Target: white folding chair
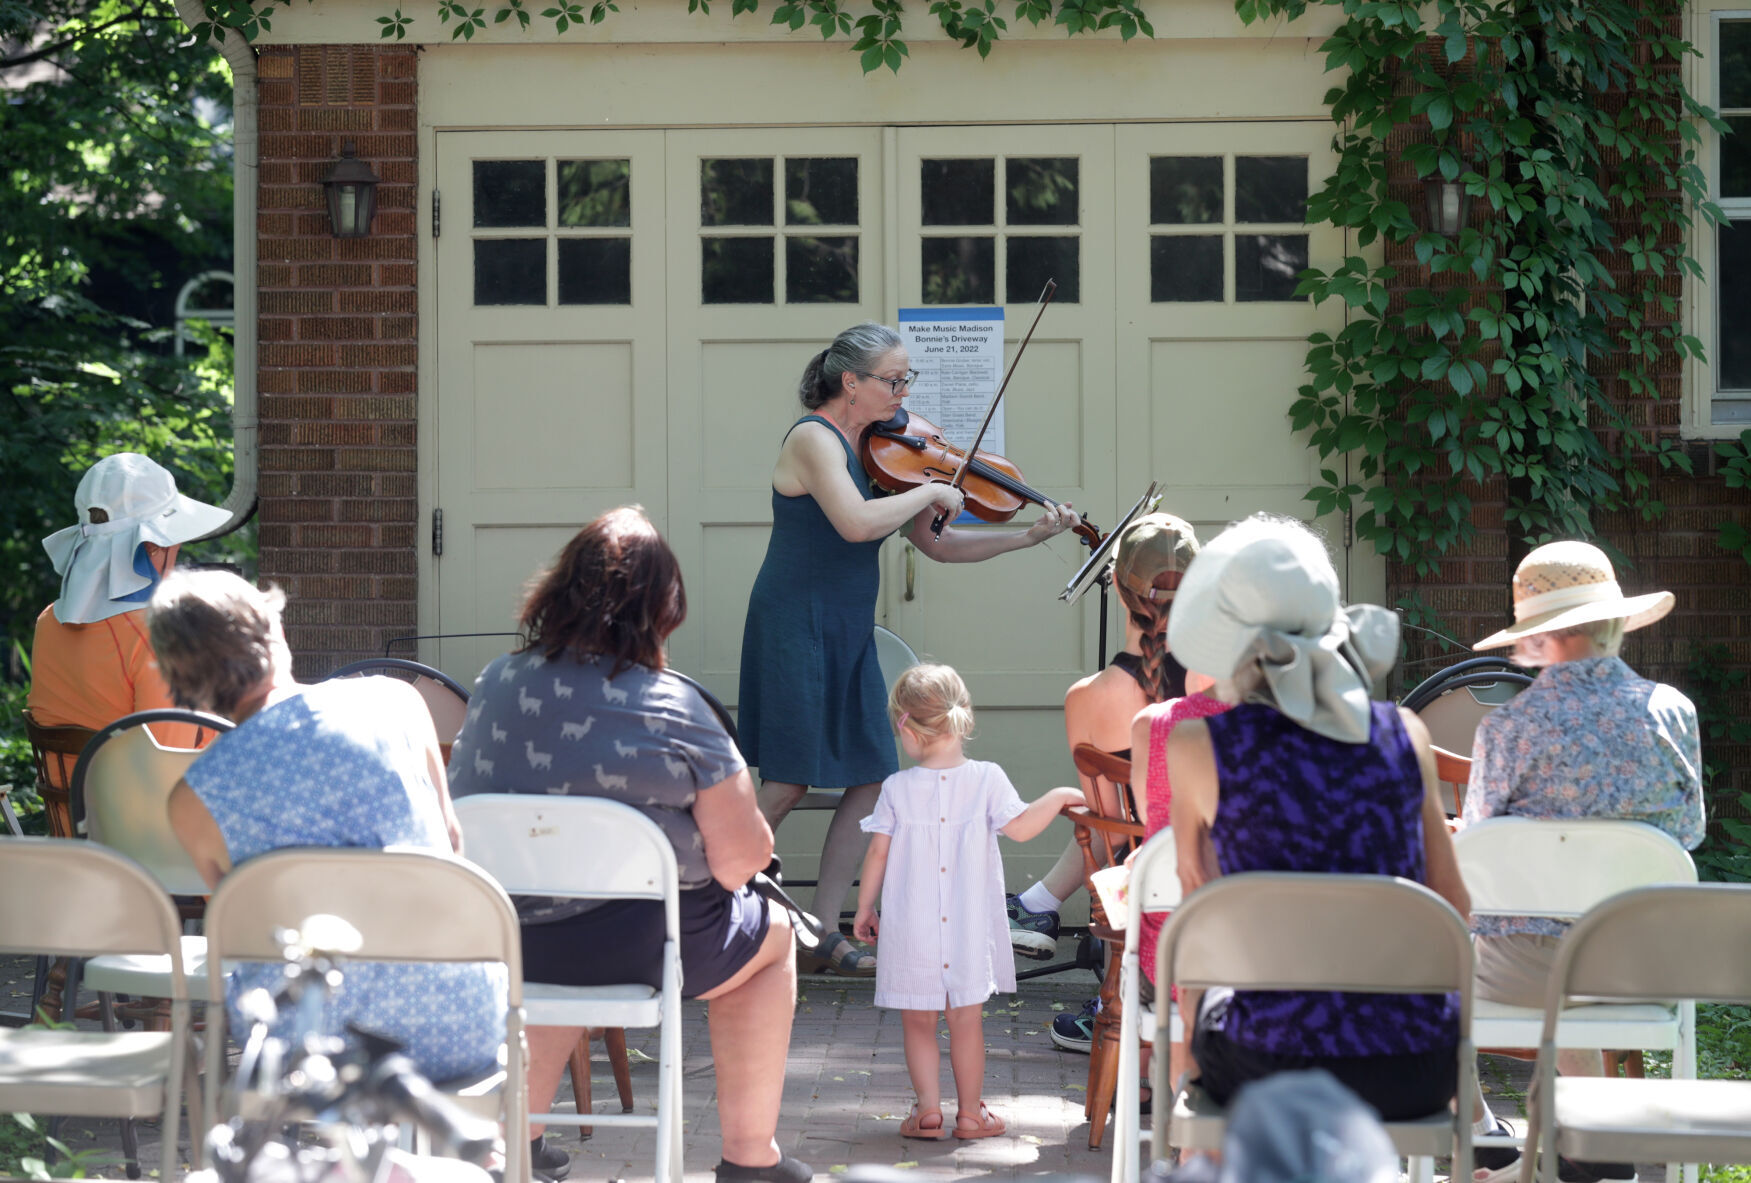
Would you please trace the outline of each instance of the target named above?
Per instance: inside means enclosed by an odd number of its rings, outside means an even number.
[[[1162,830],[1145,842],[1132,861],[1127,896],[1130,908],[1126,923],[1126,937],[1121,964],[1121,1026],[1118,1062],[1118,1081],[1111,1183],[1138,1183],[1140,1172],[1140,1097],[1139,1074],[1140,1046],[1145,1031],[1157,1030],[1157,1015],[1140,1009],[1140,939],[1142,914],[1175,909],[1182,897],[1171,828]],[[1156,1000],[1157,1011],[1164,1009],[1172,1042],[1183,1039],[1181,1020],[1164,982]],[[1157,1055],[1165,1057],[1165,1047]]]
[[[1510,915],[1573,921],[1601,902],[1625,890],[1652,885],[1696,883],[1696,871],[1691,857],[1669,834],[1645,823],[1616,819],[1541,819],[1497,817],[1469,826],[1455,835],[1454,844],[1475,916]],[[1562,1048],[1671,1050],[1673,1079],[1696,1078],[1695,1003],[1651,1001],[1579,1006],[1564,1009],[1557,1028],[1557,1045]],[[1479,1049],[1535,1047],[1544,1020],[1541,1009],[1477,999],[1473,1009],[1472,1040]],[[1683,1183],[1696,1183],[1697,1166],[1683,1166]],[[1480,1139],[1487,1145],[1510,1140],[1496,1136]],[[1674,1163],[1669,1177],[1676,1183],[1680,1175]]]
[[[155,955],[168,962],[171,1017],[169,1032],[116,1032],[108,1022],[103,1032],[40,1028],[0,1029],[0,1111],[129,1118],[161,1116],[163,1179],[176,1175],[180,1111],[190,1050],[189,998],[178,950],[179,922],[171,899],[144,869],[122,855],[95,844],[67,839],[10,839],[0,860],[0,898],[12,903],[0,912],[0,952],[80,957],[111,953]],[[127,1138],[128,1176],[140,1177],[137,1149]],[[194,1166],[201,1166],[201,1139],[191,1137]],[[191,1116],[200,1107],[191,1095]]]
[[[306,847],[275,851],[252,858],[225,875],[207,908],[208,972],[212,998],[225,998],[222,979],[225,961],[280,961],[284,955],[275,933],[282,928],[299,929],[310,915],[331,914],[349,921],[363,937],[355,960],[394,962],[501,962],[507,966],[509,984],[505,1026],[505,1068],[457,1088],[456,1082],[436,1082],[472,1112],[490,1111],[510,1132],[524,1129],[527,1120],[521,980],[520,928],[513,905],[498,884],[470,862],[428,851]],[[208,1008],[206,1129],[216,1125],[225,1064],[224,1006]],[[507,1135],[505,1179],[527,1180],[527,1140]]]
[[[389,657],[377,657],[353,662],[338,669],[329,675],[329,679],[375,676],[388,676],[410,683],[425,702],[432,716],[442,749],[447,759],[449,750],[465,721],[470,695],[461,684],[440,670],[413,660]]]
[[[146,868],[171,896],[202,897],[209,889],[170,826],[167,809],[169,793],[201,751],[162,746],[150,730],[151,723],[188,723],[221,733],[233,729],[230,721],[210,714],[168,708],[141,712],[123,717],[98,731],[82,752],[71,781],[72,809],[84,821],[88,838],[122,852]],[[169,997],[170,965],[166,957],[110,954],[85,961],[83,974],[85,988],[107,994],[125,994],[153,998]],[[208,1002],[205,937],[196,935],[181,936],[182,966],[192,1001]]]
[[[1564,937],[1547,987],[1530,1110],[1528,1144],[1542,1147],[1539,1172],[1542,1183],[1556,1183],[1559,1156],[1593,1161],[1751,1162],[1751,1082],[1725,1080],[1604,1078],[1555,1076],[1555,1058],[1570,996],[1592,996],[1656,1002],[1672,998],[1741,1003],[1751,1001],[1751,885],[1710,884],[1646,887],[1618,894],[1586,913]],[[1532,1183],[1533,1155],[1522,1155],[1521,1183]]]
[[[1476,1054],[1470,1036],[1474,965],[1469,933],[1449,903],[1423,885],[1394,877],[1274,872],[1254,872],[1218,878],[1178,904],[1158,946],[1157,990],[1228,986],[1257,990],[1320,990],[1407,994],[1458,993],[1457,1096],[1463,1100],[1476,1092]],[[1384,1123],[1398,1152],[1416,1161],[1413,1178],[1431,1179],[1433,1157],[1451,1155],[1460,1163],[1471,1161],[1470,1107],[1462,1104],[1424,1118]],[[1227,1121],[1223,1109],[1193,1085],[1175,1095],[1171,1106],[1154,1105],[1154,1147],[1158,1156],[1167,1145],[1219,1149]],[[1153,1057],[1151,1080],[1157,1097],[1167,1097],[1166,1056]],[[1157,1007],[1157,1046],[1167,1043],[1167,1007]]]
[[[902,671],[920,663],[920,658],[907,642],[896,633],[880,624],[874,627],[878,663],[882,673],[885,687],[889,693]],[[843,795],[843,788],[808,790],[793,809],[801,811],[822,810],[836,810]]]
[[[657,1115],[564,1112],[529,1115],[537,1121],[572,1126],[654,1126],[657,1132],[654,1177],[664,1183],[682,1183],[681,983],[678,870],[672,846],[657,824],[629,806],[604,799],[480,793],[455,802],[463,829],[467,854],[512,893],[582,899],[642,899],[663,901],[665,932],[660,991],[641,984],[577,987],[525,982],[523,992],[529,1026],[659,1028]]]

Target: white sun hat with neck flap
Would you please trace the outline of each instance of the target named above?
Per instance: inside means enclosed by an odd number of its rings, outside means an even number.
[[[1625,633],[1647,626],[1669,614],[1676,600],[1669,590],[1628,597],[1623,592],[1608,558],[1597,546],[1579,541],[1557,541],[1535,548],[1518,564],[1513,581],[1515,623],[1475,643],[1474,650],[1506,647],[1525,637],[1623,617]]]
[[[93,623],[143,607],[160,577],[143,548],[148,543],[166,548],[207,536],[230,519],[228,511],[179,494],[172,474],[149,458],[136,453],[116,453],[97,462],[81,478],[74,501],[79,523],[52,534],[42,542],[63,585],[54,606],[56,619],[65,624]],[[93,511],[100,511],[101,521],[93,521]]]

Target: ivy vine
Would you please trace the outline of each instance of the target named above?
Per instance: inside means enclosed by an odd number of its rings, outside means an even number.
[[[871,0],[869,13],[855,17],[844,0],[779,0],[771,10],[770,23],[797,32],[812,28],[824,39],[848,38],[865,74],[884,68],[896,73],[910,52],[904,34],[903,0]],[[1050,22],[1073,35],[1115,28],[1125,42],[1140,34],[1153,38],[1154,31],[1138,0],[1012,0],[1011,17],[1035,26]],[[950,38],[985,57],[1009,29],[1008,18],[1000,14],[999,0],[930,0],[929,13]],[[250,41],[271,28],[273,13],[287,5],[266,0],[203,0],[207,20],[194,28],[197,39],[221,39],[227,29],[237,29]],[[562,35],[570,28],[600,24],[620,7],[612,0],[559,0],[539,13]],[[468,40],[487,27],[487,6],[473,7],[461,0],[434,0],[439,22],[450,28],[452,40]],[[520,0],[505,0],[490,12],[494,25],[514,20],[524,29],[530,28],[533,12]],[[392,16],[377,17],[381,38],[404,40],[415,19],[398,6]],[[730,0],[731,18],[757,14],[762,0]],[[710,14],[713,0],[688,0],[688,13]]]
[[[1526,542],[1591,533],[1591,511],[1629,507],[1648,519],[1661,513],[1652,480],[1661,469],[1691,470],[1690,460],[1647,410],[1662,397],[1656,375],[1674,359],[1702,356],[1702,344],[1681,328],[1680,276],[1701,271],[1685,250],[1686,229],[1697,215],[1719,221],[1695,156],[1700,123],[1724,126],[1683,87],[1680,65],[1694,47],[1665,31],[1681,0],[1435,0],[1430,3],[1326,0],[1345,17],[1321,47],[1329,70],[1342,76],[1325,98],[1336,124],[1337,170],[1309,202],[1308,220],[1346,228],[1358,248],[1384,247],[1302,275],[1298,294],[1348,305],[1344,329],[1310,337],[1306,383],[1293,403],[1291,421],[1320,452],[1322,481],[1308,495],[1320,512],[1352,512],[1356,534],[1422,576],[1474,536],[1474,489],[1505,477],[1507,528]],[[1460,182],[1473,201],[1470,222],[1452,239],[1426,229],[1413,211],[1428,179]],[[1300,17],[1316,0],[1237,0],[1242,21]]]

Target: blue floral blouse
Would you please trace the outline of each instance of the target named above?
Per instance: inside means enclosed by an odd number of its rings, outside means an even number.
[[[1641,821],[1663,829],[1688,849],[1699,845],[1704,835],[1699,724],[1693,704],[1676,688],[1639,677],[1618,657],[1597,657],[1564,662],[1543,669],[1531,686],[1485,717],[1477,729],[1463,815],[1466,824],[1501,815],[1540,818],[1607,817]],[[1568,924],[1547,918],[1474,917],[1474,932],[1494,936],[1518,933],[1561,936]]]

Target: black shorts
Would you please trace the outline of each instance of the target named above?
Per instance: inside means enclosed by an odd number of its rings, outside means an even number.
[[[1390,1121],[1420,1118],[1446,1108],[1456,1092],[1456,1044],[1430,1051],[1389,1055],[1334,1057],[1279,1055],[1229,1040],[1223,1028],[1232,990],[1210,990],[1203,996],[1190,1050],[1199,1070],[1201,1085],[1217,1103],[1226,1106],[1241,1086],[1279,1072],[1322,1067]]]
[[[552,923],[522,926],[524,980],[548,984],[584,986],[637,983],[660,989],[663,928],[662,904],[656,900],[611,901],[589,911]],[[693,998],[712,990],[735,975],[758,953],[770,928],[769,903],[746,886],[733,894],[715,882],[680,893],[679,915],[683,997]]]

